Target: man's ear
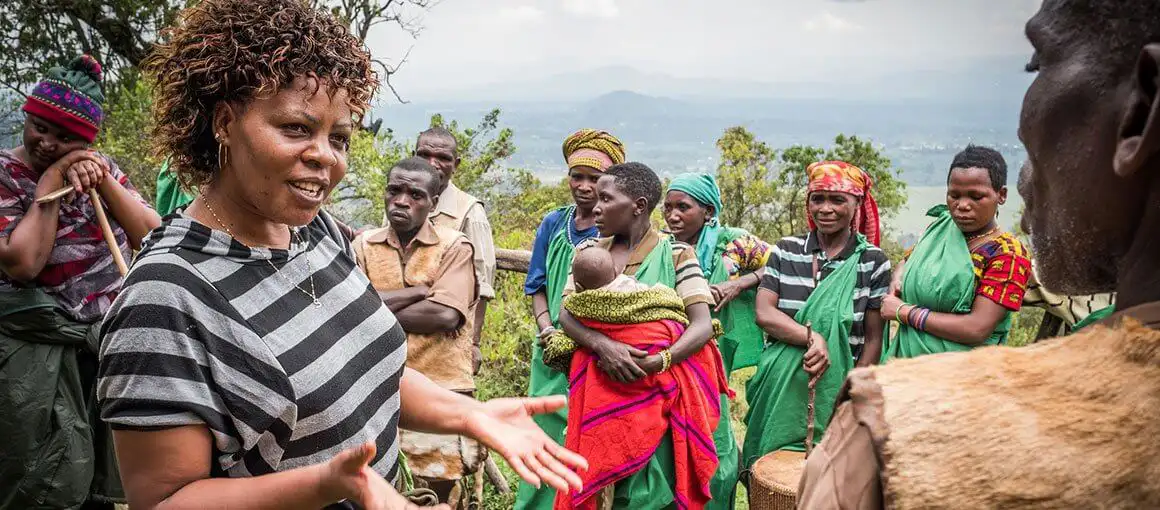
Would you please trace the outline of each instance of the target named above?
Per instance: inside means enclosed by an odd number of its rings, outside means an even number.
[[[1134,73],[1134,84],[1121,124],[1114,162],[1114,170],[1120,177],[1129,177],[1144,169],[1160,151],[1160,98],[1157,93],[1160,88],[1160,44],[1149,44],[1143,48]]]
[[[1008,187],[1004,185],[1005,186],[1001,186],[997,193],[999,198],[998,201],[998,205],[1003,205],[1007,201],[1008,195]]]

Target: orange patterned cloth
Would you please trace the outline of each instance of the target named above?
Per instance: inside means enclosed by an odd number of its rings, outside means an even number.
[[[976,294],[987,298],[1011,311],[1020,311],[1031,273],[1031,262],[1029,252],[1017,238],[1010,233],[1005,232],[995,238],[984,243],[972,250],[971,256],[977,283]]]
[[[846,193],[862,199],[860,208],[856,212],[851,225],[854,231],[861,233],[875,246],[880,245],[881,231],[879,211],[871,192],[873,181],[870,175],[859,167],[840,161],[822,161],[811,164],[807,169],[809,192],[824,191]],[[813,219],[807,215],[810,229],[816,229]]]

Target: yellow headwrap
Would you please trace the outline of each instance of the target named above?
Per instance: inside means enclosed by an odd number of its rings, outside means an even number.
[[[623,163],[625,159],[625,151],[623,143],[608,132],[594,129],[581,129],[567,138],[563,144],[563,154],[570,169],[580,166],[590,167],[603,172],[613,165]]]

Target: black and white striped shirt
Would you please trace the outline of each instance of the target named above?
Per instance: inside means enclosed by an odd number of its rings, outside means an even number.
[[[818,242],[816,234],[811,232],[803,236],[786,237],[777,242],[768,260],[766,269],[760,287],[774,292],[778,295],[778,309],[792,318],[801,309],[814,289],[813,266],[813,255],[817,253],[819,270],[818,281],[824,280],[844,261],[851,256],[856,247],[856,238],[852,236],[849,243],[837,257],[829,260]],[[854,318],[849,339],[855,360],[859,357],[865,340],[865,314],[867,310],[880,310],[882,298],[888,291],[891,278],[891,264],[885,252],[871,244],[862,254],[857,270],[857,280],[852,297],[854,304]]]
[[[396,440],[400,411],[399,386],[406,356],[405,333],[357,267],[349,243],[326,213],[296,231],[290,250],[252,249],[179,213],[168,218],[151,234],[104,321],[98,387],[102,418],[115,428],[150,429],[204,423],[213,434],[213,476],[256,476],[323,462],[343,450],[372,440],[378,445],[372,467],[390,481],[395,478],[398,449]],[[320,306],[309,296],[311,275]]]

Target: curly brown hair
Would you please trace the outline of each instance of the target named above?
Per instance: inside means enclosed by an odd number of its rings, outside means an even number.
[[[349,105],[359,118],[367,110],[372,95],[379,85],[368,50],[345,26],[328,13],[314,9],[302,0],[206,0],[181,13],[174,26],[164,31],[163,38],[141,67],[153,81],[154,150],[161,157],[170,157],[170,164],[185,187],[193,189],[210,181],[218,168],[218,142],[214,139],[212,122],[215,106],[221,101],[246,103],[252,99],[273,96],[298,77],[313,76],[330,87],[331,93],[342,88],[347,92]]]

